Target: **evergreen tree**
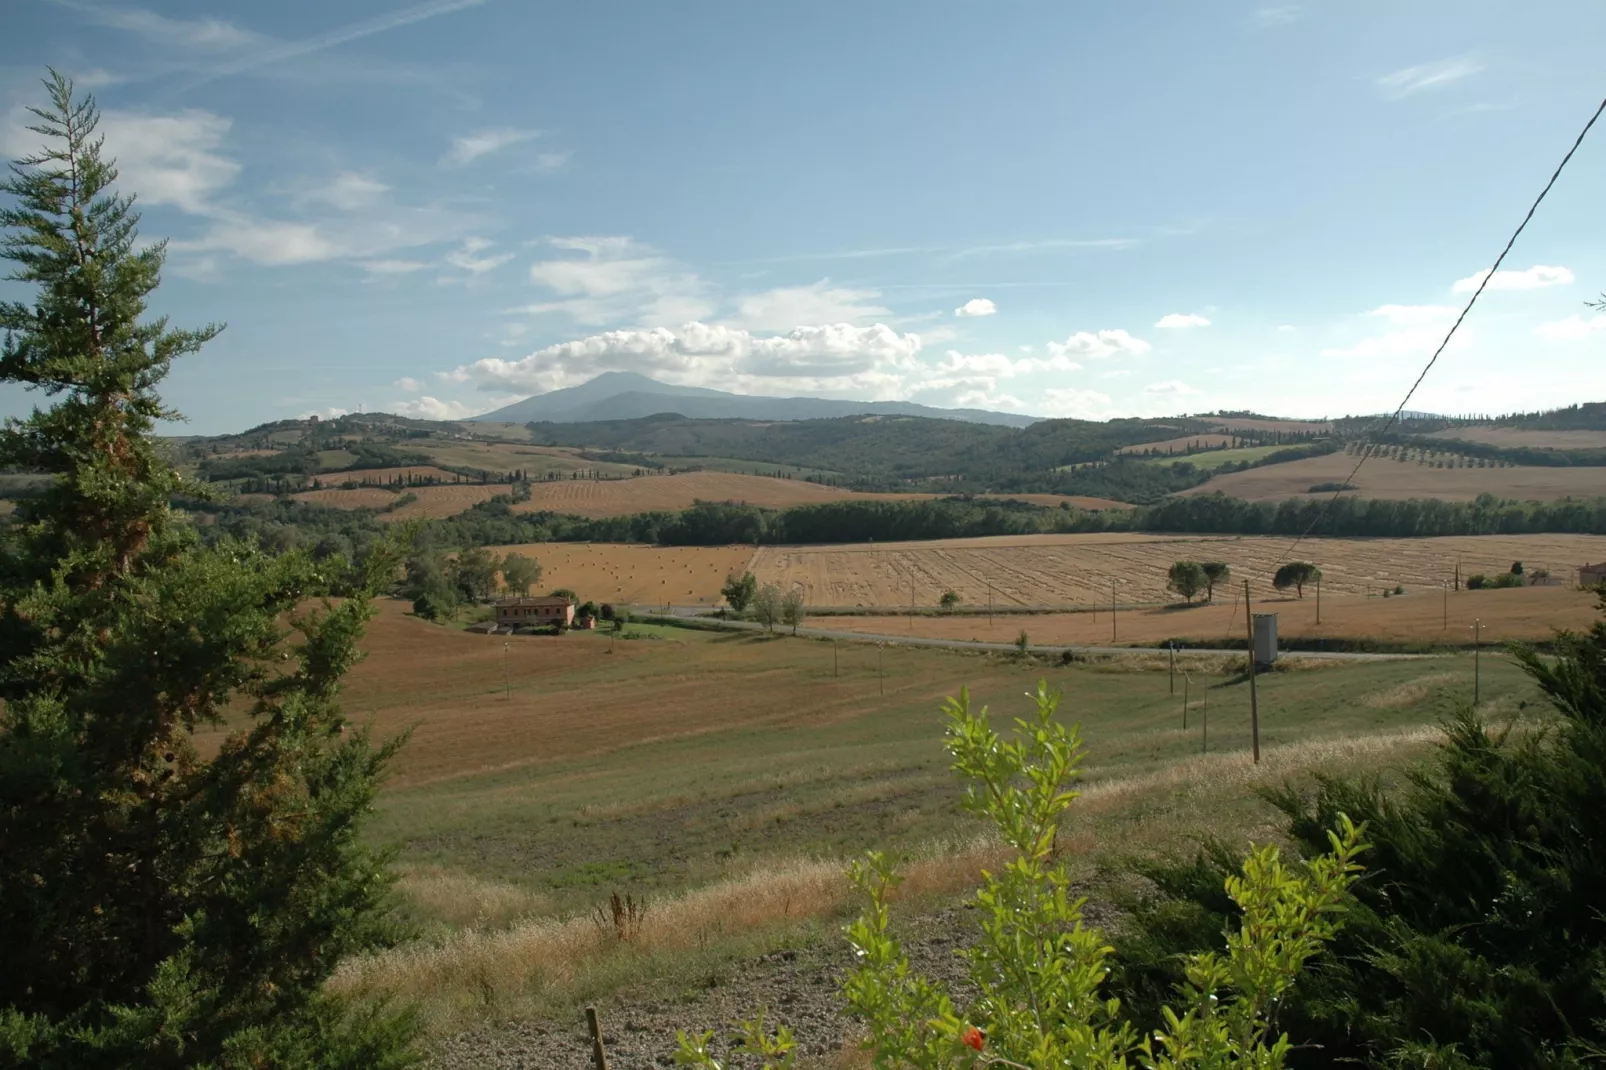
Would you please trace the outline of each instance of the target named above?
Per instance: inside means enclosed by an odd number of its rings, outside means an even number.
[[[302,551],[275,557],[255,544],[223,539],[206,548],[169,505],[174,495],[200,492],[165,463],[153,434],[155,420],[177,418],[156,392],[174,359],[195,352],[220,329],[179,330],[143,316],[163,263],[163,246],[138,247],[132,198],[112,192],[117,171],[101,154],[95,105],[52,71],[48,106],[32,110],[46,149],[11,165],[0,253],[16,265],[9,278],[35,287],[34,303],[0,302],[0,379],[58,399],[0,430],[0,464],[55,475],[45,492],[18,504],[16,522],[0,533],[0,935],[0,1067],[394,1067],[408,1062],[408,1018],[340,1007],[321,991],[337,961],[384,938],[379,905],[388,885],[381,859],[358,845],[357,824],[397,743],[379,747],[343,721],[336,699],[371,607],[367,596],[306,608],[333,577]],[[361,588],[371,592],[393,570],[395,556],[370,554]],[[196,745],[195,732],[225,725],[231,730],[211,758]]]

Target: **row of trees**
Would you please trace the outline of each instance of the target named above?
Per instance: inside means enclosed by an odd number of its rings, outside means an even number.
[[[721,593],[731,611],[739,617],[751,610],[754,619],[772,631],[777,623],[789,626],[794,635],[806,616],[805,595],[801,586],[794,586],[784,591],[775,584],[759,585],[755,576],[750,571],[739,575],[732,573],[727,575]]]
[[[422,549],[407,558],[403,588],[404,596],[412,599],[414,612],[425,619],[440,620],[452,618],[463,604],[478,601],[499,592],[511,595],[527,595],[531,586],[539,582],[543,571],[537,560],[516,552],[499,556],[482,547],[471,547],[453,556],[437,549]]]
[[[1226,563],[1215,561],[1200,562],[1182,559],[1169,566],[1167,589],[1181,595],[1190,604],[1197,595],[1204,591],[1207,601],[1213,601],[1214,587],[1229,580],[1232,572]],[[1294,561],[1282,564],[1273,575],[1273,587],[1281,592],[1293,587],[1302,599],[1304,585],[1319,582],[1321,570],[1310,562]]]

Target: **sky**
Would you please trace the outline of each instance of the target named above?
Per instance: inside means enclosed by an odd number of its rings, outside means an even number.
[[[103,4],[77,0],[7,0],[0,46],[0,154],[15,159],[40,143],[24,127],[48,64],[96,97],[123,191],[138,195],[143,239],[168,241],[165,275],[151,308],[179,325],[228,324],[216,341],[177,364],[163,391],[194,433],[222,433],[273,420],[360,410],[457,419],[616,369],[749,394],[884,399],[1094,419],[1247,409],[1306,418],[1393,410],[1606,90],[1598,62],[1606,9],[1598,0],[1307,3],[864,0],[532,3],[510,0]],[[1606,120],[1581,149],[1408,407],[1446,413],[1504,413],[1606,398],[1606,317],[1585,304],[1606,288]],[[0,414],[25,414],[41,397],[1,388]]]

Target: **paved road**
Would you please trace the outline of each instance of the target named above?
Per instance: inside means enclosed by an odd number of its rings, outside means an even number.
[[[1009,653],[1017,649],[1013,643],[983,642],[849,631],[803,626],[798,629],[798,636],[857,642]],[[1374,661],[1419,659],[1446,655],[1310,651],[1281,651],[1280,658],[1343,661]],[[1034,644],[1030,648],[1036,654],[1058,654],[1068,649],[1084,654],[1115,655],[1154,654],[1164,648],[1149,647]],[[764,631],[763,626],[755,622],[726,620],[710,616],[704,607],[672,606],[670,615],[684,619],[695,619],[732,631]],[[1245,653],[1242,649],[1191,648],[1178,650],[1178,655],[1239,655]],[[641,619],[650,621],[653,614],[644,614]],[[777,627],[777,633],[784,633],[790,630]]]

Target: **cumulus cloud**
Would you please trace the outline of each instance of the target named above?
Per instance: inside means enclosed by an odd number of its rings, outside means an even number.
[[[557,297],[526,306],[519,311],[535,314],[561,313],[586,326],[600,326],[625,320],[645,326],[668,326],[709,317],[716,307],[706,298],[707,284],[697,276],[651,248],[626,236],[582,236],[550,238],[544,243],[560,252],[581,254],[542,260],[532,264],[528,274],[532,282],[553,292]]]
[[[190,214],[213,215],[217,210],[212,198],[234,181],[242,167],[222,153],[223,144],[232,124],[228,119],[200,109],[189,109],[169,115],[110,110],[102,114],[102,127],[107,155],[117,161],[120,188],[137,191],[142,206],[170,205]]]
[[[959,317],[977,317],[990,316],[996,314],[996,305],[992,300],[984,298],[973,298],[954,310],[954,316]]]
[[[1385,304],[1366,313],[1367,316],[1385,319],[1391,323],[1408,326],[1436,323],[1454,316],[1458,310],[1454,307],[1438,305],[1415,305]]]
[[[1098,420],[1108,418],[1112,413],[1112,400],[1110,396],[1099,391],[1067,388],[1051,388],[1043,392],[1043,411],[1046,415],[1070,418]]]
[[[1209,326],[1211,321],[1203,316],[1195,314],[1172,313],[1164,316],[1155,324],[1155,328],[1166,329],[1183,329]]]
[[[1606,331],[1606,312],[1586,318],[1577,314],[1559,320],[1543,323],[1533,329],[1535,335],[1548,342],[1566,342],[1577,341]]]
[[[1482,71],[1484,67],[1474,56],[1462,56],[1406,67],[1375,78],[1375,85],[1386,99],[1399,99],[1430,89],[1441,88]]]
[[[1489,280],[1486,290],[1522,291],[1572,283],[1576,277],[1567,267],[1536,265],[1525,270],[1503,270],[1496,273]],[[1452,288],[1455,293],[1473,293],[1490,273],[1486,269],[1471,276],[1456,281]]]
[[[692,322],[672,330],[664,327],[614,330],[550,346],[513,361],[489,357],[447,373],[452,380],[477,384],[482,389],[542,392],[580,382],[606,371],[632,371],[681,383],[695,384],[749,380],[782,380],[844,390],[859,386],[883,390],[895,388],[897,374],[912,372],[923,339],[879,324],[866,327],[843,324],[797,327],[783,334],[758,335],[738,327]]]
[[[350,211],[362,208],[372,204],[392,187],[368,176],[348,171],[339,175],[327,185],[308,194],[305,199],[324,203],[341,210]]]
[[[443,400],[427,395],[418,398],[394,402],[390,407],[395,414],[420,419],[443,421],[462,420],[488,410],[482,407],[477,408],[455,400]]]
[[[1123,329],[1112,329],[1095,332],[1080,332],[1073,334],[1063,343],[1053,342],[1048,343],[1048,350],[1056,356],[1079,356],[1094,359],[1103,359],[1116,356],[1137,356],[1148,352],[1153,347],[1147,342],[1133,336]]]
[[[1153,396],[1178,396],[1193,395],[1199,393],[1197,389],[1182,381],[1173,379],[1150,384],[1144,388],[1144,393]]]
[[[394,387],[408,393],[418,393],[422,388],[422,384],[416,379],[409,377],[402,377],[393,384]]]
[[[441,161],[448,166],[459,167],[465,166],[477,160],[538,137],[540,131],[504,127],[481,130],[453,139],[452,147]]]

